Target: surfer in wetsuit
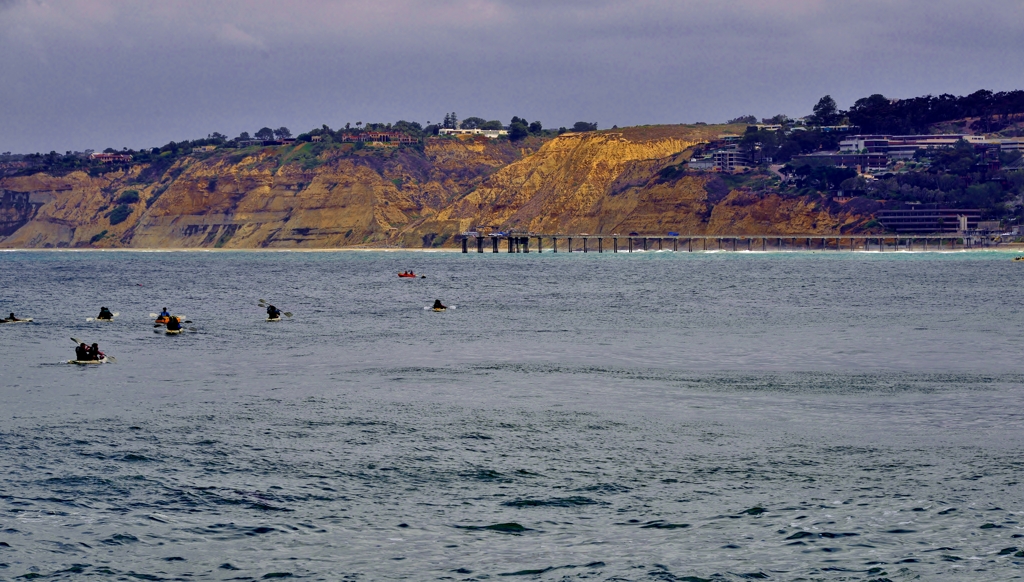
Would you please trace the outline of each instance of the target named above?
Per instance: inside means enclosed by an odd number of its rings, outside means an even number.
[[[13,322],[20,321],[19,319],[15,317],[14,313],[12,312],[6,320],[7,321]]]
[[[447,309],[447,307],[441,303],[440,299],[436,299],[432,307],[432,309],[437,310],[442,310]]]
[[[174,331],[181,330],[181,326],[178,317],[174,316],[169,316],[166,326],[167,330]]]
[[[101,360],[106,356],[99,349],[97,343],[93,343],[91,347],[88,351],[88,358],[85,359],[94,360]]]
[[[281,311],[273,305],[269,305],[267,308],[267,315],[269,319],[279,319],[281,315]]]
[[[114,317],[112,312],[106,307],[101,307],[100,312],[96,319],[105,320],[110,320]]]
[[[76,356],[76,361],[86,361],[91,359],[89,351],[89,347],[83,342],[77,346],[75,350]]]

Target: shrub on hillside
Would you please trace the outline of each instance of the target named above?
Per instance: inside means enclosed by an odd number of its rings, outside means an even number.
[[[140,196],[137,190],[126,190],[119,197],[116,202],[120,204],[132,204],[136,203],[140,201]]]
[[[125,221],[130,215],[132,211],[130,206],[126,204],[120,204],[111,211],[109,218],[110,224],[113,226]]]

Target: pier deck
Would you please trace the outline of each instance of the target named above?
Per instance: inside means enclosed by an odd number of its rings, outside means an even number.
[[[600,235],[517,233],[513,232],[500,235],[461,235],[463,253],[469,253],[471,246],[475,246],[477,253],[484,253],[487,246],[492,253],[498,253],[504,245],[508,253],[553,252],[626,252],[660,250],[669,250],[677,252],[813,250],[853,251],[948,250],[997,247],[999,242],[988,236],[967,234],[943,233],[928,235],[816,235],[812,234],[794,235]],[[488,238],[491,244],[484,244]]]

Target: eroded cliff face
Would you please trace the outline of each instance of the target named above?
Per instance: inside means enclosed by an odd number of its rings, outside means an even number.
[[[480,184],[490,174],[523,155],[507,142],[493,142],[482,138],[469,140],[429,140],[422,151],[337,148],[318,148],[313,144],[280,148],[256,148],[181,159],[168,167],[136,166],[127,172],[110,172],[94,176],[79,172],[59,177],[41,174],[0,180],[5,202],[0,209],[0,245],[11,248],[78,247],[192,248],[199,247],[246,248],[332,248],[357,245],[395,245],[403,229],[436,213]],[[120,223],[114,211],[126,192],[136,191],[140,201],[126,205],[131,213]]]
[[[863,208],[849,208],[819,199],[786,198],[770,192],[729,191],[722,180],[712,175],[687,175],[663,180],[662,170],[688,160],[693,147],[718,136],[722,129],[703,126],[663,126],[560,136],[543,145],[538,151],[499,170],[475,190],[428,219],[409,228],[406,237],[429,232],[452,234],[472,229],[513,230],[546,233],[575,233],[606,234],[636,232],[646,234],[662,234],[673,231],[685,234],[815,234],[846,232],[870,218]]]
[[[685,234],[795,234],[845,232],[867,220],[866,213],[823,201],[785,198],[775,194],[728,190],[717,177],[661,172],[688,159],[692,147],[717,136],[723,128],[700,126],[655,126],[560,136],[543,143],[533,140],[515,145],[506,141],[430,139],[422,147],[384,150],[304,144],[294,147],[224,150],[160,164],[134,166],[129,171],[22,176],[0,180],[0,246],[11,248],[70,247],[191,248],[316,248],[453,245],[457,234],[470,229],[518,230],[548,233],[665,233],[673,230]]]

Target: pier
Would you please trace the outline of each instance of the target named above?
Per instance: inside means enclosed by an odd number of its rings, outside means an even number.
[[[491,253],[499,253],[500,247],[505,246],[510,254],[531,252],[531,241],[536,252],[583,252],[611,253],[670,250],[676,252],[739,251],[762,252],[796,250],[893,252],[898,251],[930,251],[987,248],[1000,244],[989,237],[971,234],[941,233],[925,235],[684,235],[602,235],[517,233],[513,232],[496,235],[482,235],[473,233],[460,235],[463,253],[469,253],[472,245],[478,253],[484,253],[487,246]],[[485,244],[485,239],[490,239],[490,245]]]

